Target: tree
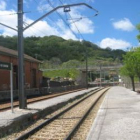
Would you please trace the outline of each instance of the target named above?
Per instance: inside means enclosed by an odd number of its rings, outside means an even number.
[[[88,58],[90,57],[99,58],[97,57],[107,58],[111,58],[114,60],[118,57],[121,61],[122,56],[125,52],[123,50],[119,50],[103,49],[91,42],[87,41],[82,41],[82,42],[74,40],[66,40],[60,37],[54,36],[49,36],[39,37],[31,36],[33,37],[28,37],[24,38],[24,53],[38,59],[43,61],[47,60],[51,60],[51,58],[55,57],[60,59],[62,62],[66,62],[70,60],[74,60],[83,61],[85,60],[85,50],[87,50],[88,54]],[[2,46],[16,50],[17,50],[17,38],[16,36],[12,37],[6,36],[0,36],[0,45]]]
[[[53,67],[54,68],[55,68],[59,67],[61,63],[62,63],[60,59],[56,57],[52,57],[50,60],[50,62]]]
[[[136,74],[134,73],[136,73],[135,69],[136,65],[136,61],[134,56],[134,52],[132,51],[128,52],[127,52],[125,56],[124,54],[124,59],[123,63],[124,61],[124,65],[120,70],[120,74],[126,76],[130,77],[132,85],[133,91],[135,91],[135,89],[134,78]]]
[[[80,61],[76,60],[70,60],[66,62],[65,61],[62,65],[62,68],[76,68],[80,66]]]
[[[139,32],[139,35],[138,33],[137,38],[139,41],[140,43],[140,25],[139,23],[136,27]]]
[[[134,66],[135,70],[135,72],[138,78],[139,78],[139,83],[140,81],[140,47],[138,47],[134,49],[133,57],[135,60]]]

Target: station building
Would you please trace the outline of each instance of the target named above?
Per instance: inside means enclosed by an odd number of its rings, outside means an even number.
[[[42,80],[42,73],[39,69],[39,67],[40,63],[42,62],[28,55],[24,54],[24,62],[25,80],[25,88],[37,88],[39,87]],[[14,89],[18,89],[18,52],[14,50],[1,46],[0,47],[0,61],[3,62],[12,63],[13,65],[13,83]],[[10,72],[8,70],[4,70],[0,69],[0,90],[9,90],[10,88]]]

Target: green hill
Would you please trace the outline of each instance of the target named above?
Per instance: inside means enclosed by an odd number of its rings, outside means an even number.
[[[43,61],[47,60],[51,60],[53,58],[58,58],[61,63],[66,62],[70,60],[76,60],[81,61],[81,62],[85,60],[85,53],[87,48],[88,58],[100,59],[98,58],[100,58],[116,60],[117,59],[122,60],[122,55],[126,53],[122,50],[116,49],[118,50],[113,50],[109,48],[103,49],[96,45],[88,41],[81,41],[83,42],[72,40],[66,40],[60,37],[54,36],[46,36],[44,37],[30,37],[24,38],[24,49],[25,53],[33,57]],[[0,45],[6,47],[17,50],[17,38],[16,36],[12,37],[8,37],[0,36]]]

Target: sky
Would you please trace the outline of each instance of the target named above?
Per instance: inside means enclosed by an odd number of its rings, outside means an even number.
[[[59,36],[67,40],[70,39],[82,41],[80,40],[84,40],[89,41],[96,44],[102,48],[110,47],[112,49],[118,49],[127,50],[133,47],[140,46],[140,44],[136,37],[139,33],[137,29],[136,30],[136,25],[140,23],[140,0],[23,0],[23,7],[24,17],[23,22],[25,28],[27,26],[45,14],[49,12],[56,7],[60,6],[65,5],[80,3],[85,3],[91,6],[98,11],[98,16],[95,17],[96,11],[84,5],[75,6],[69,8],[70,12],[64,12],[64,8],[60,8],[47,16],[26,30],[24,32],[24,37],[35,36],[41,36],[39,37],[54,35]],[[17,29],[17,0],[0,0],[0,22],[9,26],[13,28]],[[0,26],[0,35],[8,36],[12,36],[17,35],[17,32],[1,25]]]

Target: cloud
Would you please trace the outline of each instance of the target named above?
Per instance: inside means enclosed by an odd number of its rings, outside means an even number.
[[[2,12],[0,9],[0,15],[7,15],[5,16],[1,16],[1,18],[0,22],[7,25],[16,29],[17,25],[17,15],[16,14],[12,15],[9,14],[14,13],[16,13],[16,11],[12,10],[7,11],[3,10]],[[8,28],[4,26],[0,25],[0,30],[2,31],[2,35],[6,35],[10,36],[17,35],[17,32]]]
[[[42,13],[42,12],[46,11],[45,12],[52,10],[52,8],[49,4],[45,4],[41,2],[40,2],[38,6],[37,5],[37,10]]]
[[[72,33],[73,32],[69,30],[71,29],[67,29],[63,21],[60,19],[60,21],[59,19],[57,23],[56,23],[59,28],[59,29],[62,31],[58,34],[65,39],[70,39],[77,40],[76,36]]]
[[[79,13],[79,8],[78,7],[76,8],[71,9],[70,15],[69,19],[76,19],[74,20],[69,20],[69,23],[71,23],[71,28],[74,32],[79,33],[80,30],[80,33],[87,34],[94,33],[94,25],[93,23],[90,19],[86,18],[81,19],[83,18],[81,17],[85,17],[83,15]],[[77,20],[78,19],[80,20]]]
[[[130,21],[128,18],[125,18],[119,21],[115,22],[112,23],[115,29],[119,29],[125,31],[132,31],[136,28],[135,27]]]
[[[77,40],[77,39],[73,33],[69,30],[66,30],[64,34],[61,34],[61,37],[67,40],[70,39]]]
[[[42,36],[56,35],[64,38],[65,39],[72,39],[77,40],[77,39],[73,33],[68,29],[65,26],[63,21],[62,20],[58,20],[56,23],[57,27],[54,27],[48,24],[47,21],[40,21],[35,24],[25,31],[24,34],[25,37],[30,36],[40,36],[44,37]],[[34,21],[30,19],[28,19],[30,18],[25,17],[27,23],[31,23]]]
[[[92,3],[96,1],[94,0],[85,0],[88,2],[92,2]]]
[[[131,47],[132,45],[128,42],[120,39],[110,38],[106,38],[102,40],[99,44],[99,45],[101,48],[105,48],[109,47],[113,49],[126,49],[127,47]]]
[[[72,30],[73,32],[74,30],[74,32],[79,34],[79,32],[82,34],[89,34],[94,33],[94,23],[88,18],[82,18],[86,16],[84,15],[83,15],[79,12],[85,10],[85,7],[81,7],[81,6],[79,7],[74,7],[69,10],[71,10],[67,15],[67,21],[65,21],[69,23]],[[65,16],[65,12],[64,14],[63,9],[59,9],[58,11],[61,15]]]
[[[59,19],[57,22],[56,20],[56,25],[59,25],[57,26],[52,26],[46,21],[40,21],[35,24],[29,28],[25,31],[24,30],[24,35],[25,37],[30,36],[39,36],[44,37],[42,36],[56,35],[64,38],[65,39],[72,39],[77,40],[77,39],[73,33],[67,28],[66,29],[65,25],[63,21],[60,22]],[[1,16],[1,20],[0,22],[16,29],[17,25],[17,17],[16,13],[15,15],[10,15],[11,13],[15,13],[17,12],[13,10],[5,11],[1,11],[0,9],[0,15],[6,15],[6,19],[5,16]],[[0,32],[1,30],[0,34],[5,36],[9,35],[7,36],[12,36],[17,35],[17,32],[1,25],[0,26]],[[25,25],[23,26],[27,26],[31,23],[35,21],[29,18],[24,15],[24,19],[25,23],[24,23]]]
[[[74,24],[70,24],[71,31],[68,27],[64,22],[63,20],[59,18],[60,19],[55,19],[53,25],[52,22],[47,22],[46,20],[42,20],[38,22],[34,25],[29,28],[25,31],[24,30],[24,35],[25,37],[30,36],[39,36],[44,37],[42,36],[56,35],[64,38],[65,39],[71,39],[76,40],[78,39],[77,36],[79,33],[78,31],[79,30],[81,34],[85,34],[94,33],[94,27],[93,23],[90,19],[86,18],[83,19],[75,23],[77,25],[75,26]],[[11,9],[13,10],[8,9],[10,10],[0,10],[0,15],[7,15],[5,16],[1,16],[1,20],[0,22],[5,24],[16,29],[17,27],[17,15],[11,15],[11,13],[16,13],[16,10]],[[17,35],[17,32],[14,31],[6,27],[0,25],[0,34],[6,36],[6,35],[10,36]],[[78,7],[74,8],[72,8],[70,13],[72,18],[74,18],[83,17],[83,16],[80,12]],[[24,18],[25,24],[24,22],[24,27],[33,22],[35,21],[24,14]],[[63,13],[59,11],[63,16],[64,17],[65,15],[63,11]],[[44,7],[48,6],[49,5],[44,5]],[[67,21],[65,22],[69,22],[71,21]],[[42,9],[41,7],[40,11]],[[42,0],[41,2],[43,2]],[[62,8],[61,10],[63,10]],[[78,27],[78,30],[77,29]]]
[[[54,27],[52,27],[45,21],[40,21],[38,22],[26,30],[25,29],[24,35],[25,37],[30,36],[42,36],[40,37],[52,35],[57,35],[60,33],[56,30],[58,29]],[[26,23],[30,24],[31,23],[34,21],[30,19],[26,17],[25,16],[26,22]]]
[[[88,19],[84,19],[75,23],[71,24],[71,27],[74,32],[79,33],[80,30],[80,34],[81,33],[85,34],[94,33],[94,27],[92,21]]]
[[[84,0],[86,4],[87,1],[87,3],[91,2],[92,3],[96,1],[94,0]],[[79,2],[79,0],[71,0],[71,2]]]
[[[110,21],[114,21],[116,19],[112,18],[111,17]]]
[[[5,10],[6,8],[6,3],[2,0],[0,2],[0,10]]]

